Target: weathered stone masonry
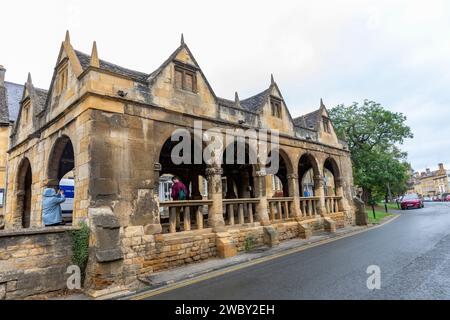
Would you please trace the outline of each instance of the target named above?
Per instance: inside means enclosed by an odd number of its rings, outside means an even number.
[[[99,59],[95,42],[90,56],[73,49],[68,34],[62,46],[49,91],[34,88],[30,76],[25,85],[19,116],[12,131],[9,152],[5,230],[41,227],[41,195],[45,186],[56,185],[66,172],[73,169],[75,181],[73,225],[85,220],[91,228],[89,258],[84,289],[93,294],[123,288],[136,288],[146,276],[154,272],[214,257],[228,257],[244,250],[247,239],[251,236],[254,246],[275,245],[281,241],[298,237],[308,237],[315,230],[333,231],[337,228],[354,223],[351,163],[346,143],[337,139],[323,102],[315,112],[293,119],[273,77],[268,88],[255,96],[241,100],[236,93],[234,101],[217,97],[184,41],[158,69],[149,74],[130,70]],[[248,163],[239,166],[219,164],[174,165],[168,156],[174,145],[170,138],[174,130],[182,128],[194,134],[194,121],[202,120],[203,132],[209,128],[230,129],[275,129],[280,132],[280,169],[276,172],[267,172],[266,168]],[[158,193],[160,177],[169,174],[178,175],[191,189],[190,200],[160,202]],[[272,191],[273,174],[282,182],[283,195],[275,195]],[[199,176],[207,180],[207,197],[200,195],[198,184]],[[251,141],[247,139],[248,153],[252,153]],[[24,263],[21,269],[25,272],[32,266]],[[332,184],[326,181],[325,176],[333,178]]]

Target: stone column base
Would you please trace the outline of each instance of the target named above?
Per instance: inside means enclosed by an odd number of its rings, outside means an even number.
[[[265,226],[263,227],[264,233],[264,244],[270,247],[274,246],[279,244],[278,233],[276,229],[272,226]]]
[[[336,232],[336,222],[330,218],[328,217],[324,217],[324,227],[325,231],[332,232],[332,233]]]
[[[234,256],[237,254],[237,250],[235,245],[231,238],[230,234],[227,232],[218,232],[216,235],[216,244],[217,256],[220,258],[226,258]]]

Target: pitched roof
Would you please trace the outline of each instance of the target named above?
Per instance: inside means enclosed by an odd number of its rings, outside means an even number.
[[[43,89],[38,88],[34,88],[35,94],[35,102],[34,100],[36,111],[34,112],[38,113],[45,109],[46,100],[47,100],[48,91]]]
[[[255,112],[263,106],[270,92],[270,88],[267,89],[253,96],[246,99],[240,101],[240,103],[243,108],[253,112]]]
[[[7,117],[8,121],[12,121],[12,122],[16,121],[19,113],[20,103],[22,99],[24,87],[23,85],[18,84],[5,81],[5,86],[6,100],[8,111]],[[0,116],[3,122],[5,114],[3,111]],[[4,110],[3,108],[0,110]]]
[[[145,82],[149,76],[149,74],[125,68],[120,66],[100,59],[100,68],[111,72],[119,74],[138,81]],[[90,65],[91,56],[85,53],[81,52],[77,50],[74,50],[78,58],[83,69],[87,69]]]
[[[319,109],[309,113],[293,119],[294,125],[302,128],[311,129],[317,131],[317,126],[318,126],[321,109]]]

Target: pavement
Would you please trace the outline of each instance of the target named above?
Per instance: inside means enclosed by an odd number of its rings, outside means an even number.
[[[379,228],[371,228],[362,230],[340,230],[343,234],[326,239],[327,234],[316,235],[309,239],[310,243],[299,243],[306,240],[293,240],[285,242],[273,249],[235,257],[225,263],[230,264],[214,271],[218,266],[218,261],[207,261],[208,267],[204,269],[199,265],[188,266],[185,270],[171,270],[152,276],[154,288],[127,298],[136,299],[183,299],[190,300],[233,299],[237,300],[286,299],[450,299],[450,293],[450,204],[444,203],[425,203],[424,209],[402,211],[397,218]],[[366,284],[370,275],[366,272],[372,265],[380,269],[380,289],[369,290]],[[245,261],[252,257],[253,261]]]

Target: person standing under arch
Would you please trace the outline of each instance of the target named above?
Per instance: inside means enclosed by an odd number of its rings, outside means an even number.
[[[42,214],[43,222],[45,226],[55,226],[63,224],[62,221],[62,214],[61,205],[65,200],[64,191],[59,189],[57,193],[54,188],[46,188],[43,193]]]

